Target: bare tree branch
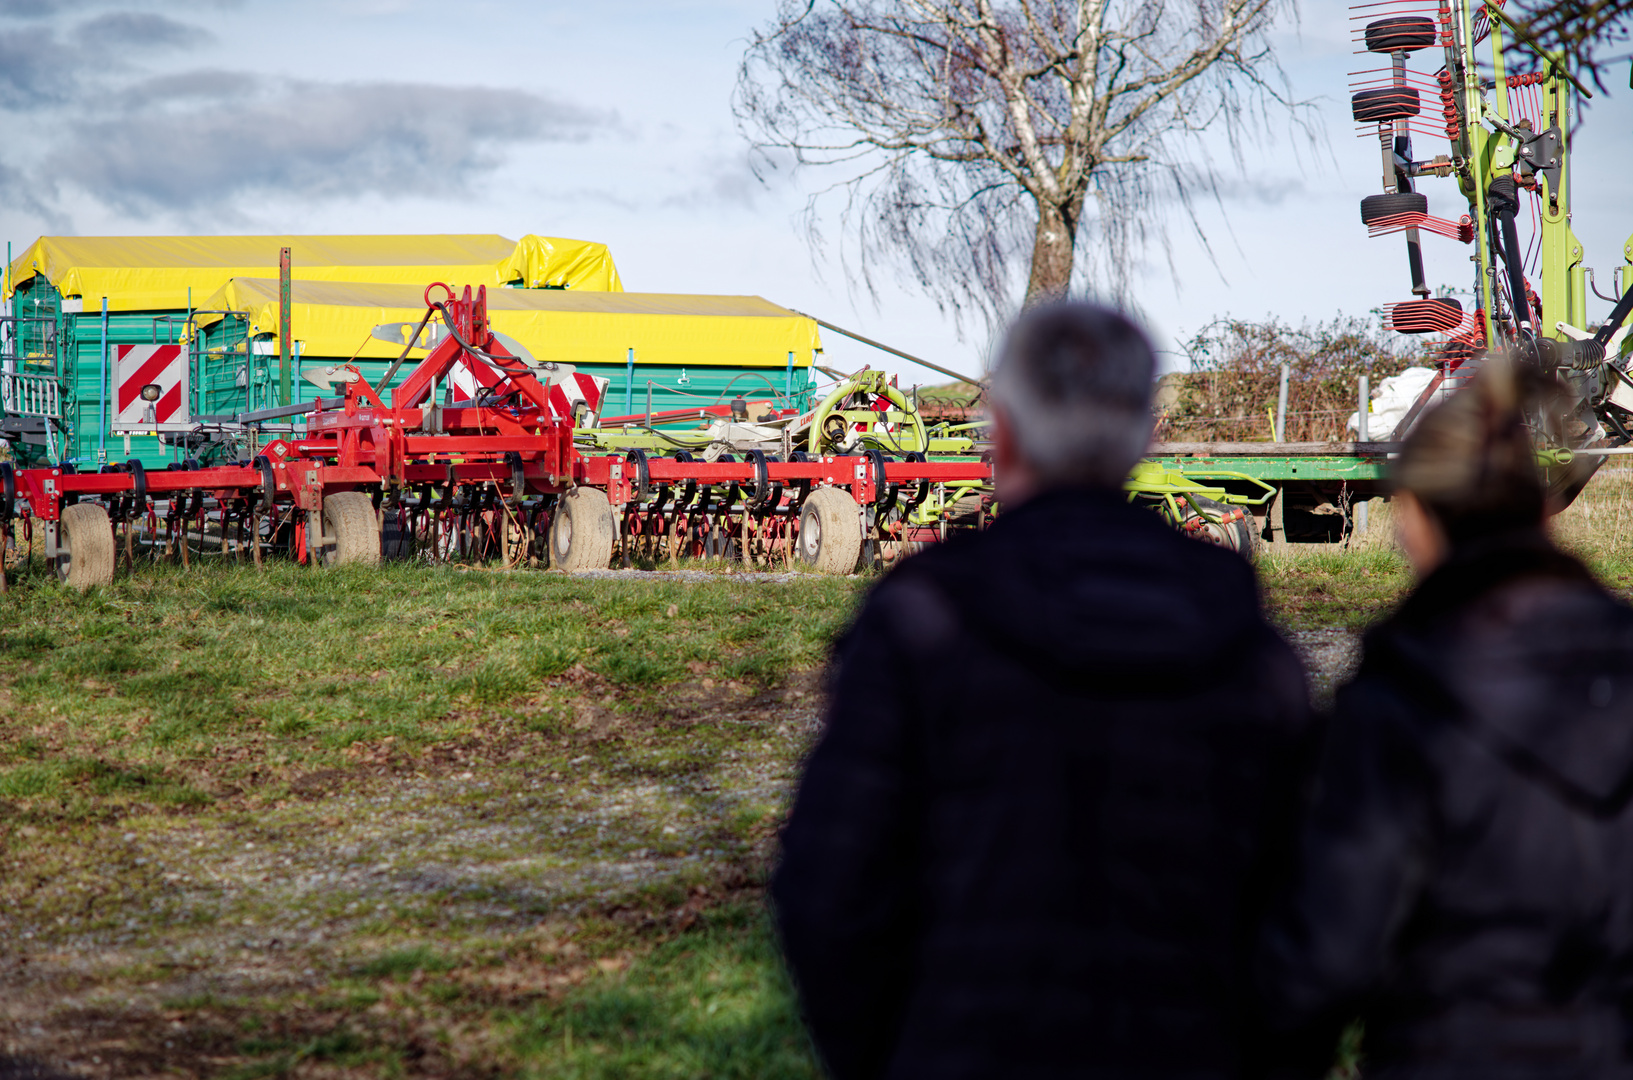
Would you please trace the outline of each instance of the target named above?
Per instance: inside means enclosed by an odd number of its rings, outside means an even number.
[[[1221,129],[1237,157],[1248,127],[1275,109],[1299,116],[1271,50],[1267,31],[1293,0],[781,0],[776,18],[753,36],[740,69],[734,105],[741,126],[762,152],[791,151],[796,163],[838,179],[808,203],[806,220],[820,249],[818,203],[843,191],[841,256],[871,291],[877,269],[890,265],[960,319],[971,312],[996,321],[1011,312],[1024,274],[1026,302],[1085,286],[1131,304],[1130,285],[1146,245],[1166,242],[1165,218],[1176,205],[1190,223],[1192,190],[1214,188],[1208,140]]]
[[[1519,32],[1508,49],[1516,61],[1528,65],[1536,62],[1526,46],[1534,45],[1549,53],[1563,56],[1570,67],[1590,76],[1601,91],[1606,89],[1604,78],[1612,64],[1628,62],[1630,58],[1626,51],[1606,57],[1601,50],[1629,45],[1633,38],[1633,0],[1520,0],[1505,11],[1516,22]]]

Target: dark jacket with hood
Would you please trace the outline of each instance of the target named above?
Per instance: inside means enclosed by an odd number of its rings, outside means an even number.
[[[772,889],[778,926],[814,1040],[835,1077],[1225,1077],[1243,1067],[1245,970],[1270,826],[1292,815],[1297,753],[1310,721],[1301,664],[1262,617],[1251,567],[1238,555],[1188,539],[1114,492],[1046,494],[1000,517],[989,530],[917,554],[879,584],[839,646],[826,729],[801,782]]]
[[[1421,584],[1394,616],[1367,634],[1360,673],[1339,693],[1304,840],[1296,886],[1265,937],[1263,978],[1285,1019],[1302,1024],[1362,1015],[1364,1070],[1367,1077],[1630,1077],[1626,1013],[1633,942],[1633,611],[1605,593],[1578,562],[1552,549],[1539,533],[1466,544]]]

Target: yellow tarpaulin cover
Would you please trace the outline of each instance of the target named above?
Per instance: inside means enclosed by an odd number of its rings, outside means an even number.
[[[489,319],[495,331],[514,337],[536,360],[583,364],[623,364],[631,347],[638,362],[682,366],[785,367],[790,351],[798,368],[812,364],[812,350],[821,348],[816,322],[758,297],[488,289]],[[396,359],[402,347],[369,336],[376,324],[403,323],[407,337],[425,311],[420,289],[412,286],[295,281],[292,288],[292,328],[304,358]],[[276,335],[278,323],[278,281],[241,278],[230,282],[200,305],[203,309],[239,311],[248,317],[254,335]]]
[[[190,295],[194,309],[205,307],[205,299],[236,277],[277,277],[280,248],[291,247],[292,275],[295,280],[398,283],[423,287],[438,280],[457,286],[483,284],[493,288],[514,282],[534,289],[548,286],[607,291],[623,289],[605,244],[529,235],[519,242],[496,235],[410,235],[396,236],[41,237],[13,261],[5,292],[8,299],[18,284],[41,274],[65,297],[82,297],[88,311],[107,296],[111,310],[185,310]]]
[[[516,283],[526,288],[567,288],[605,292],[620,292],[623,288],[608,248],[604,244],[529,235],[523,237],[510,256],[498,265],[498,284]]]

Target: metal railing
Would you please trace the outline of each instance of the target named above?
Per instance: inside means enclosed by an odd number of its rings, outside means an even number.
[[[15,372],[0,372],[0,412],[13,417],[37,417],[54,420],[62,420],[62,408],[60,382],[54,375],[38,375]]]

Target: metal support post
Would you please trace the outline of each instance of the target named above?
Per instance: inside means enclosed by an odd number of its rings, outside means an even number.
[[[1363,374],[1359,380],[1357,424],[1357,442],[1369,441],[1368,421],[1369,417],[1370,395],[1369,377]],[[1366,533],[1368,522],[1368,500],[1364,499],[1355,507],[1353,532]]]
[[[626,398],[624,412],[626,416],[633,412],[634,349],[630,347],[627,352],[626,377]]]
[[[791,399],[792,395],[794,360],[794,351],[789,351],[787,355],[787,364],[785,386],[785,396]]]
[[[1274,429],[1275,442],[1285,442],[1285,423],[1288,405],[1288,400],[1290,373],[1290,365],[1283,363],[1280,368],[1280,372],[1277,407]]]
[[[285,246],[280,252],[279,279],[279,307],[280,403],[286,406],[292,404],[291,349],[291,317],[292,297],[291,274],[291,249]]]
[[[109,381],[109,314],[108,299],[105,295],[102,299],[101,316],[101,381],[99,401],[98,464],[102,465],[107,463],[106,441],[107,425],[107,404]]]

